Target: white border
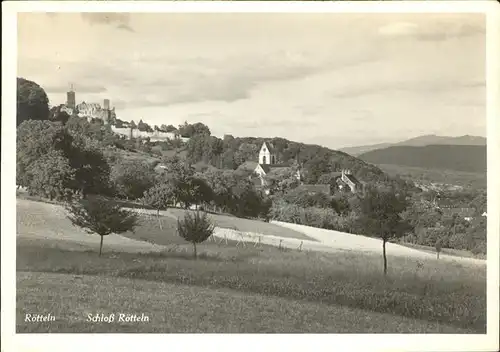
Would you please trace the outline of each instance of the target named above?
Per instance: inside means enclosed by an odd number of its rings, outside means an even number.
[[[2,264],[1,268],[2,310],[1,325],[2,351],[59,351],[94,350],[119,351],[138,350],[154,346],[160,350],[197,350],[229,351],[248,348],[263,350],[363,350],[466,351],[493,351],[498,349],[499,315],[499,265],[500,195],[500,168],[498,163],[500,154],[500,106],[499,102],[500,90],[500,25],[500,7],[496,1],[368,2],[162,2],[131,1],[93,2],[40,1],[21,2],[2,2],[2,149],[1,242]],[[488,172],[488,299],[487,335],[454,335],[366,334],[361,336],[354,334],[262,335],[254,336],[247,334],[201,334],[193,338],[186,334],[179,335],[137,334],[31,334],[15,335],[15,187],[15,132],[16,89],[17,25],[16,16],[18,12],[232,12],[262,12],[405,13],[410,12],[487,13],[487,62]]]

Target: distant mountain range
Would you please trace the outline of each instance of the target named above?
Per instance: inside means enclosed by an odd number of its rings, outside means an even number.
[[[351,147],[340,149],[342,151],[353,156],[358,156],[364,153],[395,146],[405,146],[422,147],[432,145],[450,145],[473,146],[486,146],[486,138],[478,136],[465,135],[463,136],[455,137],[432,135],[424,135],[418,137],[395,143],[383,143],[370,145]]]
[[[385,164],[416,167],[439,170],[451,170],[481,173],[485,173],[487,165],[486,145],[443,145],[410,146],[406,145],[398,145],[370,151],[357,156],[361,160],[376,165]]]

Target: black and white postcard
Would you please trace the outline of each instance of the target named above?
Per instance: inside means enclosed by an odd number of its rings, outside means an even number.
[[[498,349],[499,137],[499,7],[493,2],[392,2],[275,2],[12,2],[4,4],[2,70],[2,336],[6,350],[66,350],[209,349],[219,351],[256,346],[260,349],[489,351]]]

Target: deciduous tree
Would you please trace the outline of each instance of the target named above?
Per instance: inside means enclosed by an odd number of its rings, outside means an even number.
[[[73,225],[80,227],[89,233],[97,233],[101,238],[100,242],[99,257],[102,254],[103,238],[112,233],[121,233],[134,230],[138,220],[138,216],[136,213],[124,210],[117,204],[111,201],[106,200],[101,197],[91,197],[78,203],[70,204],[67,209],[69,213],[68,216]]]
[[[162,230],[162,226],[159,215],[160,210],[166,210],[169,204],[173,204],[174,200],[175,191],[173,186],[169,181],[165,181],[155,185],[146,191],[142,199],[143,203],[154,208],[157,212],[157,216],[160,228]]]
[[[401,216],[401,213],[404,212],[407,206],[406,194],[402,193],[396,193],[394,189],[383,189],[372,187],[366,191],[364,196],[360,200],[360,206],[361,210],[360,223],[365,232],[369,235],[380,237],[382,239],[383,249],[384,275],[387,275],[387,267],[386,244],[390,240],[401,237],[412,228],[408,221],[404,220]]]
[[[193,215],[189,212],[186,212],[184,219],[179,219],[177,229],[180,236],[189,242],[193,243],[193,253],[195,260],[197,257],[197,249],[196,245],[203,242],[209,238],[213,233],[214,229],[214,225],[213,225],[205,212],[196,211]]]
[[[24,121],[29,120],[47,120],[49,117],[49,100],[44,89],[34,82],[23,78],[17,77],[17,127]]]

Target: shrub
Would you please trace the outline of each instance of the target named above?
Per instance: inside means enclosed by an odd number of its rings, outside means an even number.
[[[208,239],[212,235],[214,230],[214,226],[209,219],[205,212],[196,211],[194,214],[187,212],[183,220],[178,220],[178,224],[177,228],[179,235],[187,241],[193,243],[193,253],[195,260],[197,257],[197,251],[196,244],[201,243]]]

